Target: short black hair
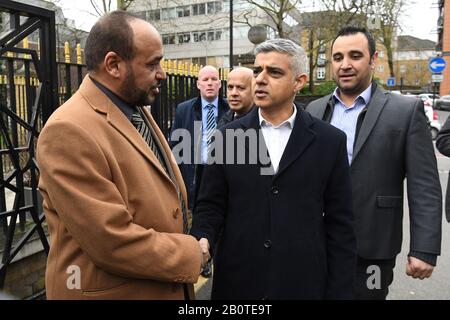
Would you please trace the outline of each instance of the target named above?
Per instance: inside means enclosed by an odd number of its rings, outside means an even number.
[[[130,25],[130,22],[138,18],[123,11],[118,10],[106,14],[99,19],[92,28],[86,40],[85,51],[87,70],[92,71],[96,70],[103,61],[107,53],[113,51],[126,61],[129,61],[133,59],[135,53],[133,31]]]
[[[368,42],[370,57],[374,57],[373,56],[376,51],[376,45],[375,40],[373,36],[367,29],[363,27],[353,26],[346,26],[339,30],[339,31],[332,43],[332,48],[337,38],[343,36],[353,35],[358,33],[362,33],[367,38]]]

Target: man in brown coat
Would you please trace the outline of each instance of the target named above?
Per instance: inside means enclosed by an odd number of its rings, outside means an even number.
[[[193,284],[197,281],[203,261],[208,259],[207,254],[203,254],[196,239],[187,235],[186,192],[181,175],[163,135],[145,106],[150,105],[159,91],[159,83],[166,78],[160,64],[163,54],[161,39],[155,28],[148,23],[118,10],[103,17],[92,28],[86,44],[86,61],[89,73],[76,93],[49,118],[38,140],[37,157],[41,173],[39,186],[44,198],[44,205],[51,241],[46,273],[47,299],[181,299],[193,297]]]

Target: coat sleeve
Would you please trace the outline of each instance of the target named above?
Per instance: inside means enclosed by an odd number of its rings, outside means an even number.
[[[198,194],[195,207],[195,213],[193,217],[193,225],[191,230],[191,234],[198,239],[204,238],[208,239],[210,245],[212,256],[213,256],[215,245],[217,242],[219,234],[224,222],[227,210],[228,192],[228,187],[224,172],[223,165],[217,164],[210,165],[205,165]]]
[[[408,198],[410,221],[410,251],[440,255],[441,243],[442,203],[442,196],[436,158],[431,138],[423,108],[422,102],[419,98],[415,103],[406,138],[407,139],[405,152]]]
[[[147,279],[169,282],[177,282],[196,283],[200,271],[201,257],[198,241],[190,235],[161,232],[150,227],[145,228],[135,222],[124,199],[113,181],[107,155],[91,134],[77,125],[65,120],[53,120],[43,130],[38,140],[37,155],[40,171],[39,187],[44,196],[46,213],[57,214],[58,228],[65,228],[83,252],[92,260],[95,265],[109,273],[128,278]],[[162,213],[157,212],[139,213],[142,214],[156,215]],[[144,191],[141,197],[145,197]]]
[[[354,230],[354,219],[352,205],[352,195],[351,184],[346,145],[346,136],[342,133],[340,144],[333,169],[325,190],[324,209],[324,214],[328,268],[326,299],[353,299],[353,287],[356,264],[356,240]]]
[[[446,121],[440,132],[438,134],[436,142],[436,146],[439,151],[444,155],[450,157],[450,116],[449,116]]]

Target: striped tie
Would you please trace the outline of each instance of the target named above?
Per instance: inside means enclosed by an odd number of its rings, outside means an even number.
[[[132,114],[131,122],[133,125],[141,135],[152,151],[164,169],[166,173],[170,176],[176,187],[181,206],[183,222],[183,232],[187,234],[189,230],[187,215],[186,204],[184,200],[181,192],[179,189],[178,184],[175,178],[168,169],[168,165],[163,158],[161,152],[162,152],[158,147],[155,142],[149,127],[145,122],[139,110],[137,110]]]
[[[153,138],[150,130],[144,121],[139,111],[135,111],[132,116],[131,121],[148,145],[162,166],[165,170],[167,173],[167,168],[165,163],[162,158],[160,151],[156,145]]]
[[[207,148],[207,152],[208,158],[210,155],[212,139],[212,138],[217,125],[216,122],[214,112],[214,106],[213,104],[209,104],[206,106],[208,110],[207,113],[206,124],[206,128]]]

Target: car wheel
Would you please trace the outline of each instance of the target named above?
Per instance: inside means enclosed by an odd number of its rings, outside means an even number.
[[[432,140],[436,140],[437,136],[439,131],[435,128],[432,128],[430,129]]]

